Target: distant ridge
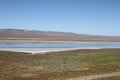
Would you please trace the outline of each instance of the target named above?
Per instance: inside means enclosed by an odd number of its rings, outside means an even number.
[[[70,32],[62,32],[48,31],[33,30],[16,29],[0,29],[0,39],[2,39],[6,38],[4,39],[9,38],[56,38],[60,39],[58,38],[66,39],[70,39],[68,40],[72,39],[73,41],[73,39],[86,40],[120,40],[120,36],[105,36],[93,35],[79,34],[74,33]]]

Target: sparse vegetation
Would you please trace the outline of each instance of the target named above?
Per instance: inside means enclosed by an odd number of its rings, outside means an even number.
[[[95,49],[91,50],[87,49],[89,50],[73,50],[69,51],[53,52],[45,54],[40,54],[30,55],[30,53],[22,53],[14,52],[0,51],[0,80],[39,80],[65,80],[65,79],[77,77],[90,75],[95,74],[100,74],[104,73],[115,72],[120,71],[120,49]]]

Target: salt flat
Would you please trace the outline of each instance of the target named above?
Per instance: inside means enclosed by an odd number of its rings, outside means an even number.
[[[28,53],[37,54],[39,53],[40,54],[48,52],[52,52],[61,51],[73,50],[82,49],[102,49],[100,48],[0,48],[1,51],[7,51],[20,52],[24,52]]]

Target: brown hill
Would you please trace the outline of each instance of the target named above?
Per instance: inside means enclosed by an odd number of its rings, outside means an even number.
[[[54,38],[58,39],[56,38],[61,39],[59,38],[63,39],[67,39],[65,40],[70,39],[68,40],[73,39],[71,40],[75,39],[80,40],[78,39],[83,40],[118,40],[116,41],[120,40],[120,36],[102,36],[92,35],[78,34],[70,32],[60,32],[46,31],[33,30],[29,30],[17,29],[0,29],[0,39],[9,38]]]

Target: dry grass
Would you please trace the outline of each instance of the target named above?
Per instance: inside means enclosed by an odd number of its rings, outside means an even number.
[[[91,50],[87,49],[89,50],[74,50],[68,51],[54,52],[46,54],[42,54],[28,55],[31,53],[22,53],[10,52],[0,51],[0,80],[65,80],[65,79],[77,77],[90,75],[97,74],[107,73],[111,72],[115,72],[120,71],[120,49],[97,49]]]

